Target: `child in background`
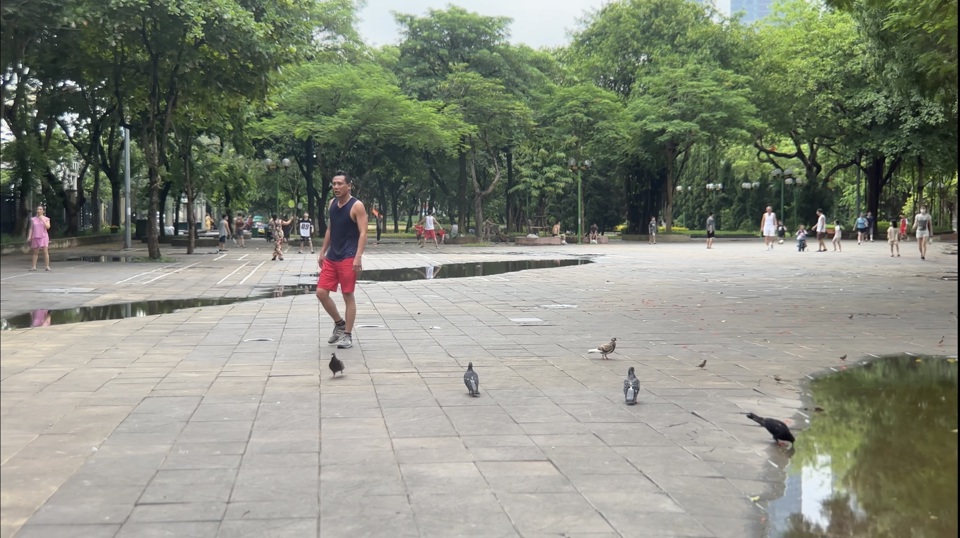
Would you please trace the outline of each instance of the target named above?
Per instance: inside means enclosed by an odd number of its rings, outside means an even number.
[[[894,256],[895,251],[898,258],[900,255],[899,250],[900,234],[899,229],[895,228],[893,220],[891,221],[889,227],[887,231],[887,239],[890,247],[891,257],[895,257]]]
[[[807,244],[806,242],[807,234],[804,224],[800,224],[796,235],[798,251],[802,252],[806,250]]]
[[[778,243],[783,245],[785,237],[787,230],[785,226],[783,225],[782,221],[778,221],[777,228],[776,226],[776,231],[778,238]]]
[[[833,244],[833,250],[842,252],[841,240],[842,232],[842,227],[839,220],[835,220],[834,235],[832,242]]]

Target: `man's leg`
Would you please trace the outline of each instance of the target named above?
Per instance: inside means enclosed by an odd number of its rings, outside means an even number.
[[[355,293],[343,293],[343,296],[345,304],[345,319],[346,323],[345,332],[347,334],[352,334],[352,330],[354,326],[356,315],[356,310]]]

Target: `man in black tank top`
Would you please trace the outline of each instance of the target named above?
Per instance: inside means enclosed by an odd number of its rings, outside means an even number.
[[[335,325],[332,335],[328,340],[329,345],[336,343],[338,348],[343,349],[352,347],[352,331],[356,316],[356,305],[354,293],[357,279],[362,269],[362,255],[366,244],[368,219],[367,214],[362,202],[352,196],[352,180],[348,174],[338,171],[331,181],[335,198],[329,206],[329,220],[318,262],[320,269],[316,295],[324,309],[333,320]],[[345,301],[345,319],[341,317],[334,301],[329,295],[339,287]]]

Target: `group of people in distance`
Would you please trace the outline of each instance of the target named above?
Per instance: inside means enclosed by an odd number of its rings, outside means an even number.
[[[767,250],[772,250],[775,241],[782,245],[786,234],[786,228],[777,218],[771,206],[767,206],[760,223],[761,233]],[[925,205],[921,205],[912,229],[916,234],[921,260],[925,260],[929,240],[933,233],[932,218]],[[887,239],[890,247],[891,257],[899,257],[899,241],[907,239],[907,219],[901,214],[899,220],[892,220],[887,230]],[[871,212],[864,216],[862,212],[855,222],[859,244],[866,240],[872,242],[875,222]],[[817,222],[813,231],[818,242],[818,252],[827,252],[825,241],[828,229],[826,217],[822,209],[817,209]],[[843,227],[839,220],[835,220],[833,226],[832,250],[842,252],[842,237]],[[806,251],[808,233],[804,224],[799,224],[796,232],[797,248],[800,252]],[[712,247],[713,227],[713,213],[707,219],[708,249]]]

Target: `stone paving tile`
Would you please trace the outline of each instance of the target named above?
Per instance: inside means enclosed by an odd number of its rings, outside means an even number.
[[[742,417],[748,410],[790,419],[802,404],[798,394],[805,375],[834,366],[842,352],[858,358],[900,350],[956,355],[956,283],[939,279],[957,269],[940,244],[926,262],[891,260],[873,246],[830,259],[764,252],[752,242],[721,241],[713,252],[697,244],[572,246],[537,249],[451,248],[424,254],[443,263],[597,254],[601,263],[469,279],[360,284],[354,349],[336,351],[347,364],[346,375],[333,378],[327,368],[329,324],[313,296],[296,296],[185,310],[171,314],[3,332],[0,350],[0,500],[0,536],[65,536],[376,536],[384,524],[396,536],[660,536],[727,537],[760,536],[763,516],[750,497],[769,499],[783,492],[782,471],[789,461],[762,430]],[[233,250],[226,255],[191,258],[200,265],[154,283],[134,282],[141,268],[125,264],[78,264],[69,271],[6,278],[23,257],[1,258],[0,313],[191,296],[245,296],[263,287],[301,283],[298,274],[316,274],[313,255],[258,268],[246,284],[213,285],[243,263]],[[386,245],[368,253],[372,268],[409,267],[422,263],[421,252],[402,245]],[[620,389],[627,365],[635,365],[642,387],[638,406],[623,407]],[[467,397],[461,374],[471,360],[481,377],[481,398]],[[617,335],[619,349],[606,361],[585,351]],[[815,273],[819,277],[797,294],[784,285],[785,279]],[[886,316],[894,278],[901,301],[897,316]],[[82,287],[94,293],[43,293],[43,287]],[[905,326],[901,319],[930,319],[923,330]],[[852,311],[851,326],[837,332]]]

